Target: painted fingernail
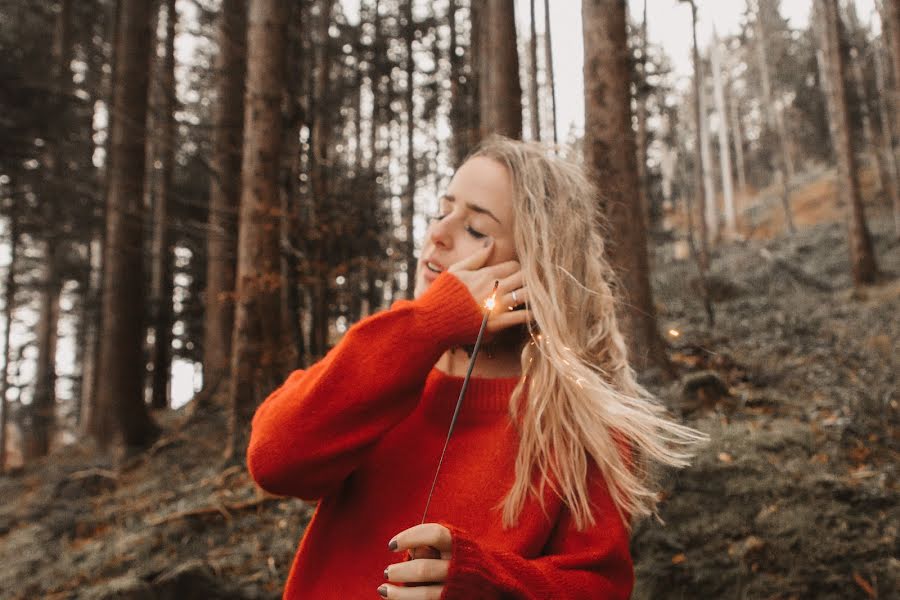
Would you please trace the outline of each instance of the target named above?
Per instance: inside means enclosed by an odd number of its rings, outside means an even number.
[[[388,568],[385,568],[384,573],[384,577],[387,581],[388,580],[390,579],[388,573]]]
[[[387,598],[387,588],[384,584],[377,589],[379,596],[380,594],[383,598]]]
[[[398,547],[398,542],[394,539],[389,542],[388,546],[391,551],[396,551]]]

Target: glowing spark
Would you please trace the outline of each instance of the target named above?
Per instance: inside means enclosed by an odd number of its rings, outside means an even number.
[[[499,285],[499,280],[495,280],[494,286],[493,287],[493,291],[490,297],[486,299],[485,304],[486,310],[491,311],[495,307],[497,290]]]
[[[680,333],[678,330],[674,329],[669,329],[668,332],[670,336],[675,337],[677,337],[681,334]]]

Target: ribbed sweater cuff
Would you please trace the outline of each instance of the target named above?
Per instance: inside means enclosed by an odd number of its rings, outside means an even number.
[[[450,530],[452,541],[452,551],[443,593],[439,600],[460,600],[464,599],[479,600],[496,600],[497,596],[496,592],[491,590],[488,580],[483,573],[484,565],[482,550],[468,533],[446,522],[438,521]]]
[[[482,308],[465,285],[452,273],[444,271],[437,277],[419,298],[413,301],[421,308],[420,315],[422,326],[439,340],[448,346],[474,343],[480,328],[484,313]]]

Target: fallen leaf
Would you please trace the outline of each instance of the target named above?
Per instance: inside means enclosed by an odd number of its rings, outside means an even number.
[[[680,553],[675,555],[674,555],[671,560],[672,564],[680,564],[686,561],[686,557],[684,553]]]
[[[718,454],[718,458],[720,462],[727,463],[732,463],[733,461],[733,457],[729,454],[725,452],[722,452]]]
[[[857,572],[854,571],[853,576],[854,581],[863,589],[870,598],[878,598],[877,593],[873,586]]]

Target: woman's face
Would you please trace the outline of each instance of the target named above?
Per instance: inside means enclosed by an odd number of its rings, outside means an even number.
[[[455,263],[482,249],[490,237],[494,240],[494,248],[485,266],[497,264],[516,258],[513,236],[512,182],[506,167],[491,158],[475,157],[468,160],[456,171],[446,192],[440,199],[437,216],[430,218],[425,241],[417,266],[414,296],[419,297],[439,273],[434,270],[443,271]]]

